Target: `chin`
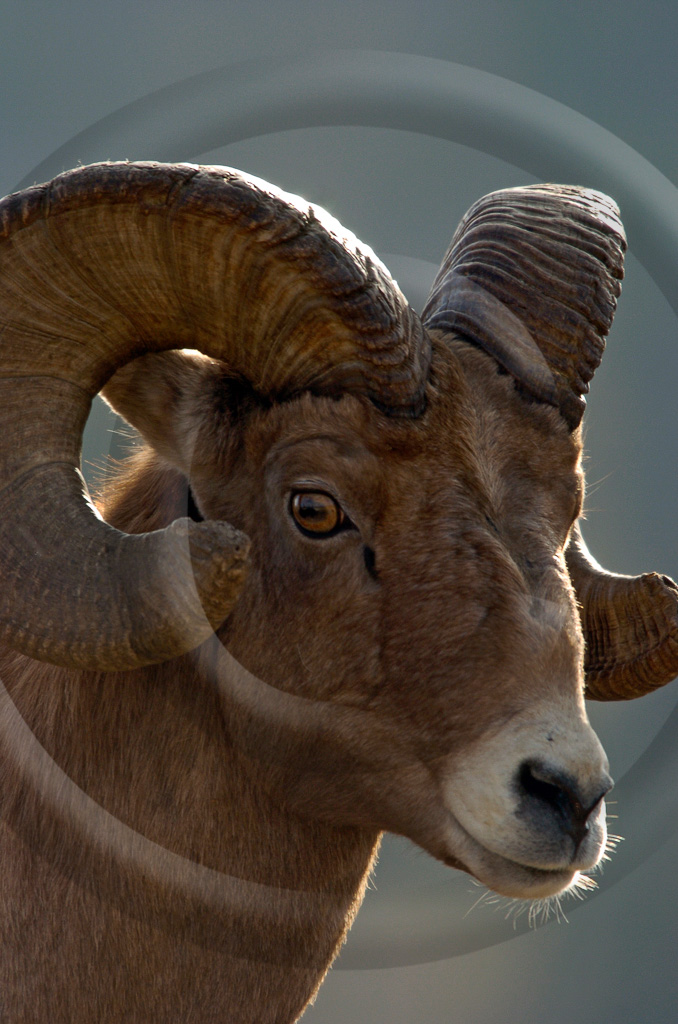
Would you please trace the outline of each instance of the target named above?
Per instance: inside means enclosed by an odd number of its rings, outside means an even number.
[[[492,864],[487,872],[480,873],[473,872],[475,879],[499,895],[515,899],[533,900],[558,896],[576,887],[582,876],[579,870],[565,869],[550,870],[527,867],[511,861],[499,865]]]

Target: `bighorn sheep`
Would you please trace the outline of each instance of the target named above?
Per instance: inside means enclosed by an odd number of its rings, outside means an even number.
[[[527,899],[559,893],[598,862],[606,843],[604,797],[610,785],[604,753],[586,718],[583,695],[612,700],[646,693],[678,673],[677,588],[666,577],[612,577],[590,560],[576,530],[582,499],[580,416],[620,291],[624,237],[614,203],[594,191],[549,185],[496,192],[477,203],[461,222],[420,320],[374,255],[319,209],[228,169],[144,163],[84,166],[0,203],[0,613],[2,701],[2,1017],[8,1021],[275,1024],[297,1020],[316,991],[355,915],[382,830],[397,832],[499,892]],[[148,443],[105,488],[94,515],[79,474],[81,436],[93,396],[100,391]]]

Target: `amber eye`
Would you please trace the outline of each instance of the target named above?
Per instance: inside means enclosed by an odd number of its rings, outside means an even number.
[[[297,525],[303,532],[315,537],[325,537],[334,534],[344,527],[349,521],[336,501],[329,495],[323,492],[302,491],[294,493],[291,498],[290,509]]]

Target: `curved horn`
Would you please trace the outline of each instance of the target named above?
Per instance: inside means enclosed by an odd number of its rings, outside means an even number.
[[[633,577],[608,573],[590,556],[579,529],[575,527],[566,554],[569,571],[581,608],[582,623],[586,645],[585,656],[586,698],[601,700],[619,700],[640,697],[666,684],[678,675],[678,587],[670,578],[653,573]]]
[[[572,430],[581,422],[589,380],[599,364],[620,291],[626,241],[616,205],[605,195],[591,190],[557,185],[540,185],[499,191],[482,198],[471,208],[458,227],[435,282],[422,316],[425,326],[463,335],[489,353],[536,399],[559,408]]]
[[[423,313],[424,326],[462,335],[492,355],[532,397],[558,408],[572,430],[580,424],[589,381],[600,362],[620,291],[626,242],[617,207],[607,196],[592,190],[556,185],[540,185],[495,192],[478,201],[462,220],[441,267]],[[586,696],[597,699],[621,699],[637,697],[667,683],[678,674],[678,588],[669,578],[655,574],[631,577],[608,574],[591,558],[577,528],[567,550],[568,567],[580,604],[585,641]]]
[[[246,572],[247,540],[226,524],[177,521],[165,531],[136,536],[121,535],[93,514],[79,470],[81,437],[91,401],[114,371],[143,352],[188,347],[223,361],[265,396],[282,399],[306,389],[330,395],[346,390],[366,395],[393,414],[414,415],[421,409],[430,356],[428,339],[394,282],[372,254],[323,211],[229,169],[144,163],[92,165],[72,171],[0,202],[0,637],[25,654],[65,665],[93,668],[124,668],[167,659],[201,643],[230,610]]]

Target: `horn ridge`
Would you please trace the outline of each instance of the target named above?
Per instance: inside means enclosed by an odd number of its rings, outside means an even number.
[[[599,700],[622,700],[640,697],[668,683],[678,675],[678,586],[668,577],[653,572],[637,576],[625,576],[607,572],[591,556],[577,526],[573,531],[566,553],[568,567],[578,600],[585,640],[585,677],[587,698]]]
[[[421,318],[428,329],[436,328],[465,336],[493,356],[533,397],[558,407],[573,430],[581,421],[588,382],[598,366],[620,293],[626,240],[615,203],[601,193],[572,186],[544,185],[502,190],[480,199],[462,220],[451,242]],[[496,303],[502,303],[523,325],[518,353],[512,351],[512,339],[502,336],[502,318],[495,318]]]

